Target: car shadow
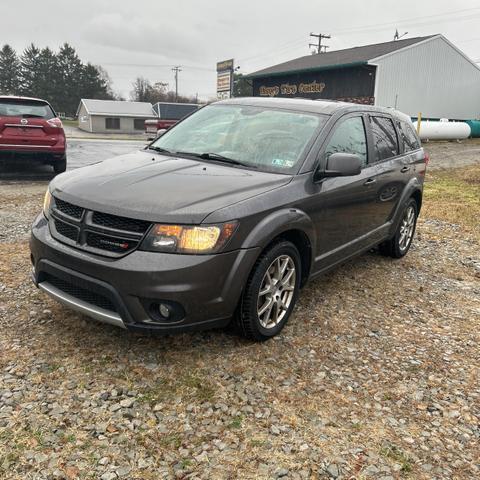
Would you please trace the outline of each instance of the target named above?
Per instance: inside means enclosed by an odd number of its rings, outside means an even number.
[[[24,161],[18,160],[0,159],[0,180],[13,181],[30,181],[41,180],[48,181],[55,177],[52,166],[40,164],[33,162]]]
[[[223,329],[165,335],[135,333],[97,322],[58,304],[53,304],[51,320],[42,327],[50,331],[49,337],[60,336],[63,345],[75,345],[76,352],[80,352],[85,362],[98,351],[121,357],[132,356],[143,362],[163,362],[168,356],[182,354],[206,360],[233,351],[257,351],[264,344],[259,344],[243,338],[232,324]],[[302,292],[299,299],[300,310],[322,308],[321,298],[335,295],[337,281],[354,276],[363,271],[370,262],[379,262],[379,253],[373,250],[356,258],[312,281]],[[302,313],[297,317],[294,312],[292,319],[277,340],[294,335],[299,326],[296,322],[303,322]],[[323,292],[318,302],[312,300],[317,297],[316,292]],[[330,335],[327,327],[325,335]]]

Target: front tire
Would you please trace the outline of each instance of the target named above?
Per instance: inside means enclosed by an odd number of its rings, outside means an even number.
[[[418,207],[416,202],[412,197],[405,207],[398,228],[393,237],[380,245],[380,251],[383,255],[395,258],[401,258],[406,255],[409,250],[413,240],[416,227],[418,212]]]
[[[257,341],[265,341],[277,335],[283,328],[287,322],[295,305],[298,295],[301,277],[301,266],[300,255],[295,245],[287,241],[281,241],[272,246],[259,257],[252,271],[248,280],[237,310],[237,322],[243,335],[248,338]]]

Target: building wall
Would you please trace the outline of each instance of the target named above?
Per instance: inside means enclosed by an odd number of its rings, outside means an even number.
[[[80,109],[78,113],[78,127],[82,130],[90,132],[91,130],[90,116],[87,112],[82,102]]]
[[[375,86],[375,67],[363,65],[354,67],[333,69],[314,72],[302,72],[277,76],[272,76],[253,78],[253,96],[293,98],[331,99],[370,104],[374,101],[373,97]]]
[[[387,56],[371,63],[377,65],[377,85],[375,93],[375,104],[387,107],[394,107],[413,117],[417,116],[420,111],[424,118],[435,118],[468,119],[480,118],[480,70],[469,61],[443,38],[438,37]]]
[[[92,132],[97,133],[115,133],[136,134],[140,134],[144,132],[144,130],[137,130],[134,128],[134,117],[116,117],[114,115],[108,116],[95,115],[91,117],[92,125]],[[105,118],[120,118],[120,129],[107,129],[105,126]],[[136,119],[141,117],[135,117]],[[153,116],[150,118],[154,118]]]

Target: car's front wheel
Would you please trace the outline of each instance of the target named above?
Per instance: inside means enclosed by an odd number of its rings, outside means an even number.
[[[411,198],[405,207],[399,225],[395,234],[391,239],[385,242],[380,245],[380,250],[382,254],[396,258],[400,258],[406,255],[412,243],[416,227],[416,223],[418,214],[418,209],[416,201],[412,198]]]
[[[278,334],[286,324],[291,314],[297,299],[301,276],[301,264],[299,252],[291,242],[285,241],[280,241],[264,252],[257,261],[249,278],[240,302],[237,314],[237,321],[242,332],[246,337],[257,341],[264,341]]]

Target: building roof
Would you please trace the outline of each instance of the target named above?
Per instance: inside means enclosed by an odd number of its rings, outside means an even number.
[[[366,64],[371,60],[424,41],[438,35],[431,35],[433,36],[418,37],[362,46],[347,49],[332,51],[325,53],[304,56],[251,73],[248,77],[262,77],[279,75],[289,73],[293,73],[345,67]]]
[[[82,99],[77,112],[78,113],[82,104],[83,104],[86,110],[89,115],[106,115],[132,117],[156,117],[151,103],[143,102],[116,101],[110,100]]]

